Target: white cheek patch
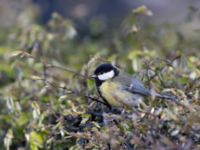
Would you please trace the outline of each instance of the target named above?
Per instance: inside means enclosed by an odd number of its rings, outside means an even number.
[[[98,79],[101,80],[106,80],[114,77],[114,71],[112,69],[112,71],[105,73],[104,73],[100,75],[98,75]]]

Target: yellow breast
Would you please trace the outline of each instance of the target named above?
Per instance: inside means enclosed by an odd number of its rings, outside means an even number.
[[[112,80],[104,82],[103,82],[101,86],[100,85],[100,90],[102,95],[107,101],[111,106],[118,107],[124,107],[133,108],[133,107],[138,105],[142,101],[142,97],[140,95],[134,94],[129,92],[124,89],[121,88],[120,84],[115,83],[117,82],[112,82]]]
[[[110,105],[115,107],[119,107],[123,104],[119,103],[121,102],[117,100],[117,98],[114,93],[120,92],[118,91],[119,87],[118,88],[117,84],[114,83],[109,81],[105,81],[107,82],[103,82],[101,86],[100,85],[100,90],[102,95],[107,101]]]

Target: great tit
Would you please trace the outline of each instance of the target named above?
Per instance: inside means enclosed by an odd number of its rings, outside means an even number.
[[[136,107],[143,102],[144,97],[152,97],[150,96],[161,98],[171,99],[171,97],[170,97],[156,93],[152,93],[149,89],[145,88],[141,81],[135,77],[129,75],[123,72],[116,67],[108,63],[105,63],[100,65],[95,69],[94,74],[94,75],[91,76],[95,79],[95,81],[98,93],[109,107],[124,108],[134,108]]]

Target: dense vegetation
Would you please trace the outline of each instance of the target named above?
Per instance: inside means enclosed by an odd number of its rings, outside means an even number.
[[[140,149],[200,149],[200,98],[199,94],[200,84],[200,45],[198,42],[185,40],[180,33],[175,31],[172,25],[165,25],[158,27],[151,25],[144,25],[139,18],[152,14],[146,7],[139,7],[132,12],[124,21],[120,31],[116,31],[115,35],[110,35],[101,30],[102,22],[95,21],[91,25],[91,34],[88,38],[80,39],[77,34],[72,21],[63,18],[57,14],[53,15],[51,21],[45,26],[37,24],[33,24],[27,27],[16,27],[9,30],[1,31],[0,62],[0,102],[1,106],[0,113],[0,139],[1,149],[30,149],[34,150],[41,149]],[[128,110],[121,114],[109,113],[108,108],[103,104],[98,102],[99,98],[95,88],[94,82],[89,77],[97,65],[107,61],[116,65],[130,74],[137,74],[147,87],[164,94],[177,96],[178,100],[177,102],[166,100],[153,99],[153,98],[145,100],[147,106],[144,108],[140,108],[134,112]]]

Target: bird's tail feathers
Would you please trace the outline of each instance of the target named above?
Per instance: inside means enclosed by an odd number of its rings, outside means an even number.
[[[163,99],[172,100],[176,101],[177,99],[177,97],[173,96],[163,95],[156,92],[155,92],[153,88],[150,90],[150,92],[152,97],[155,98]]]
[[[174,96],[162,95],[158,93],[154,93],[153,96],[157,98],[164,99],[172,100],[176,100],[178,99]]]

